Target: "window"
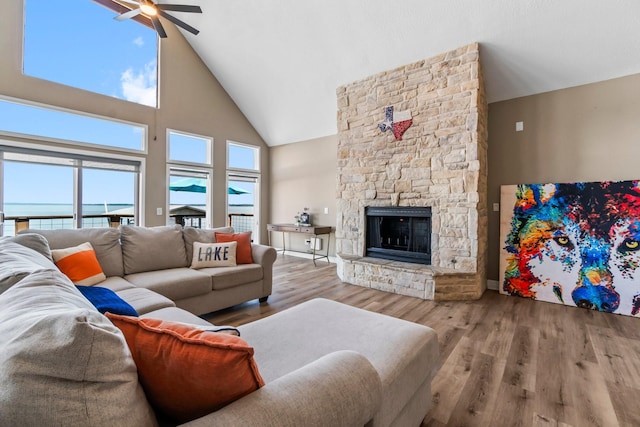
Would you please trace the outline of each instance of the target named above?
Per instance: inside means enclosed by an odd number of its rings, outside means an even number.
[[[227,151],[228,155],[227,162],[228,169],[240,169],[258,171],[259,169],[259,147],[242,144],[229,141],[227,144]]]
[[[168,130],[169,153],[168,157],[171,162],[186,163],[191,163],[205,165],[211,165],[212,161],[211,149],[212,143],[211,138],[204,137],[172,130]]]
[[[259,217],[260,191],[259,148],[253,146],[227,141],[227,185],[228,189],[227,200],[227,209],[228,223],[238,232],[251,231],[253,240],[259,242]]]
[[[132,20],[114,21],[116,13],[94,2],[85,0],[25,0],[24,53],[23,64],[24,74],[153,107],[157,107],[157,57],[158,45],[155,31]]]
[[[36,106],[12,100],[0,99],[0,131],[25,135],[58,139],[140,151],[145,148],[146,126],[84,115],[82,114],[58,110],[44,106]]]
[[[168,223],[199,228],[212,227],[211,205],[212,195],[211,189],[212,185],[211,179],[213,171],[211,166],[213,162],[212,153],[212,146],[213,142],[211,138],[183,132],[168,130],[168,166],[169,184],[168,188],[169,214]]]
[[[125,159],[108,159],[81,154],[52,152],[15,147],[0,146],[0,180],[2,184],[0,190],[2,211],[4,214],[3,235],[13,235],[22,229],[29,228],[45,229],[116,226],[122,223],[135,224],[138,217],[137,191],[139,187],[140,161]]]

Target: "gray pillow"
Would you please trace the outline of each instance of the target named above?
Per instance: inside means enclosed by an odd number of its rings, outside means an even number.
[[[49,243],[50,249],[62,249],[76,246],[84,243],[89,242],[95,250],[96,256],[104,273],[107,277],[116,276],[122,277],[124,275],[123,266],[122,251],[120,245],[120,232],[118,228],[113,228],[106,227],[102,228],[67,229],[45,230],[28,229],[24,232],[36,233],[44,236]]]
[[[222,227],[210,229],[199,229],[191,227],[185,227],[183,230],[183,234],[185,245],[187,259],[191,262],[193,255],[193,242],[208,243],[216,243],[215,234],[216,232],[221,233],[234,233],[234,228],[230,227]]]
[[[181,225],[169,226],[150,227],[128,226],[124,225],[120,227],[124,270],[125,274],[132,274],[142,272],[190,266],[186,254]]]
[[[21,233],[16,236],[6,237],[0,238],[0,242],[14,242],[21,245],[31,249],[39,253],[44,256],[50,260],[52,260],[50,249],[47,239],[43,236],[39,234],[33,233]]]

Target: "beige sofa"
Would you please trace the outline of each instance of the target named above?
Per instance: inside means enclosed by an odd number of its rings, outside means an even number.
[[[153,227],[122,226],[118,228],[99,228],[44,230],[28,229],[21,233],[36,233],[45,237],[51,249],[67,248],[87,242],[91,243],[107,279],[98,285],[116,291],[126,300],[135,300],[147,304],[141,308],[142,313],[168,306],[176,306],[198,315],[222,309],[254,299],[259,299],[264,303],[272,291],[272,267],[277,255],[275,249],[264,245],[252,244],[253,264],[240,264],[234,267],[190,269],[194,242],[215,243],[215,232],[228,233],[233,232],[233,228],[199,229],[177,225]]]
[[[431,381],[439,366],[438,343],[436,333],[427,327],[359,309],[325,299],[316,299],[240,327],[241,336],[254,350],[255,362],[266,385],[228,405],[188,422],[187,426],[418,426],[431,407]],[[0,358],[0,416],[3,425],[122,426],[172,425],[148,401],[136,375],[136,366],[122,334],[108,319],[94,308],[47,257],[48,248],[45,239],[28,234],[0,240],[0,333],[4,343]],[[145,312],[141,317],[176,321],[208,328],[214,325],[178,307],[166,306]],[[128,298],[127,289],[117,292],[138,311],[149,307],[143,298]]]

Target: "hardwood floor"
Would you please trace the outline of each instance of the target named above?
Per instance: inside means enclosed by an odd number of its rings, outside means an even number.
[[[216,324],[240,325],[274,313],[316,297],[322,297],[429,326],[438,333],[441,357],[441,369],[432,384],[434,406],[424,421],[423,426],[564,426],[640,426],[640,339],[640,319],[500,295],[494,291],[487,291],[480,300],[465,302],[433,302],[344,284],[337,278],[335,265],[319,262],[316,268],[310,260],[279,255],[274,267],[274,290],[268,302],[261,305],[254,301],[208,315],[206,319]]]

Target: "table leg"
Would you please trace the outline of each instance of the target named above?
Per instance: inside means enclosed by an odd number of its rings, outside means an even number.
[[[283,230],[282,234],[283,246],[283,256],[285,253],[286,248],[285,243],[285,234],[286,234]]]

